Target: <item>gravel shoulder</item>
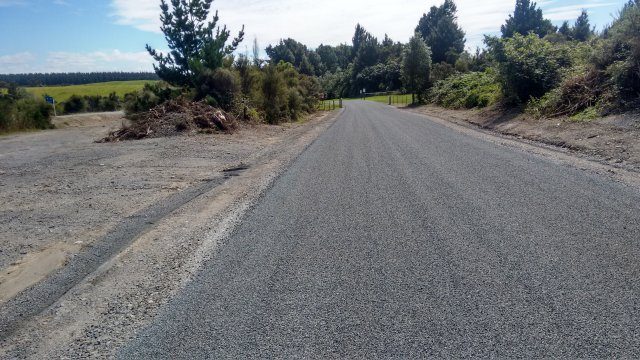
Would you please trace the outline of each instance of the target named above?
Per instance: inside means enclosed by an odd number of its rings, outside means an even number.
[[[122,118],[105,116],[84,126],[76,119],[67,119],[64,127],[52,131],[0,137],[0,192],[5,200],[0,206],[0,237],[3,245],[0,254],[0,287],[23,282],[14,280],[16,276],[36,282],[61,272],[81,254],[101,246],[100,242],[124,221],[129,221],[150,208],[197,188],[205,189],[182,205],[156,220],[149,222],[125,249],[93,271],[38,315],[23,321],[0,344],[0,357],[36,358],[53,357],[108,356],[116,344],[125,340],[142,324],[153,316],[155,309],[185,282],[209,251],[276,176],[321,133],[332,124],[336,113],[316,115],[307,122],[277,126],[256,125],[243,127],[234,134],[197,135],[106,144],[99,144],[94,141],[120,125]],[[4,312],[13,305],[6,297],[0,307]],[[45,264],[44,268],[36,269],[35,264]],[[225,171],[237,168],[242,171]]]
[[[531,141],[570,151],[572,155],[590,159],[620,169],[640,172],[640,113],[632,113],[610,116],[590,121],[578,122],[567,118],[547,119],[537,119],[514,111],[506,112],[498,109],[478,110],[452,110],[430,105],[408,110],[462,125],[471,125],[503,135],[514,137],[520,140]]]

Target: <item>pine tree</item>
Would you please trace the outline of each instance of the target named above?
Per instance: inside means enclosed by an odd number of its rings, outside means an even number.
[[[447,62],[453,65],[456,61],[458,56],[464,51],[465,41],[465,34],[457,23],[457,7],[452,0],[447,0],[439,7],[433,6],[427,14],[423,14],[416,29],[426,43],[431,48],[432,54],[432,59],[434,63]]]
[[[367,37],[371,35],[358,23],[356,27],[354,35],[352,39],[352,47],[351,60],[355,59],[357,55],[360,48],[365,41],[367,41]]]
[[[568,21],[564,21],[561,26],[558,30],[558,33],[562,35],[568,39],[570,39],[572,35],[571,33],[571,29]]]
[[[156,62],[154,68],[159,77],[173,85],[184,87],[194,87],[197,76],[205,69],[212,71],[222,66],[222,61],[224,57],[233,53],[244,37],[244,26],[237,37],[229,44],[230,32],[225,26],[221,28],[217,25],[219,19],[217,10],[211,21],[207,20],[213,0],[170,0],[171,6],[165,0],[161,0],[161,29],[164,34],[170,50],[168,54],[163,54],[147,44],[146,49]]]
[[[422,102],[423,96],[428,88],[429,84],[431,61],[431,51],[423,39],[420,34],[416,33],[410,40],[404,52],[402,62],[402,78],[406,88],[413,94],[418,94],[418,102]]]
[[[549,34],[555,32],[555,28],[549,20],[543,18],[542,10],[538,8],[536,3],[529,0],[517,0],[514,13],[510,15],[506,22],[501,28],[503,38],[509,38],[518,33],[522,35],[526,35],[531,32],[536,33],[539,37],[543,37]]]
[[[571,34],[573,39],[579,41],[584,42],[590,39],[593,34],[593,31],[590,24],[589,17],[587,12],[583,10],[581,14],[576,21],[572,29],[571,30]]]

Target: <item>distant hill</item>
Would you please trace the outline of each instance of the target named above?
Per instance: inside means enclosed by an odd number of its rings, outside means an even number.
[[[76,85],[92,84],[97,83],[119,81],[150,80],[152,81],[159,80],[158,76],[152,72],[96,72],[92,73],[40,73],[18,74],[0,74],[0,82],[7,82],[14,83],[20,86],[34,87],[43,86],[53,86]]]

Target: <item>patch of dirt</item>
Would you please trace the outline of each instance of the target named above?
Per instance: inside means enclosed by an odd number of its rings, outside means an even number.
[[[579,122],[567,118],[537,119],[527,115],[516,109],[507,110],[498,108],[479,110],[452,110],[429,105],[416,108],[411,110],[422,114],[439,118],[461,124],[467,123],[502,134],[568,149],[577,153],[592,157],[609,165],[634,171],[640,171],[640,112],[636,112],[606,117],[590,121]]]
[[[113,142],[123,140],[135,140],[145,138],[152,138],[172,136],[200,131],[209,133],[217,131],[230,132],[238,126],[231,115],[209,105],[204,102],[193,102],[182,99],[177,99],[166,102],[140,114],[132,115],[130,124],[110,133],[102,142]]]
[[[87,113],[59,116],[52,118],[52,123],[56,129],[62,129],[72,127],[88,127],[92,126],[97,127],[107,127],[111,129],[114,129],[118,127],[128,125],[128,120],[124,119],[124,114],[121,110],[116,112]]]
[[[75,251],[80,248],[82,242],[78,242],[75,247],[64,243],[54,245],[44,250],[28,254],[23,258],[13,263],[6,269],[0,272],[0,304],[5,301],[13,297],[22,291],[42,280],[52,272],[64,266],[67,260],[69,253]]]

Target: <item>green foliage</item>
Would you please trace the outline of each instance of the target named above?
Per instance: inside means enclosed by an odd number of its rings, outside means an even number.
[[[280,62],[278,65],[271,64],[264,68],[261,87],[262,93],[262,99],[261,110],[264,112],[266,121],[271,124],[275,124],[285,121],[297,121],[303,114],[313,112],[318,101],[322,90],[317,79],[297,72],[291,63]]]
[[[588,121],[593,120],[601,116],[602,114],[601,110],[598,107],[594,106],[593,107],[589,107],[580,112],[579,112],[569,118],[573,121],[580,122],[584,122]]]
[[[212,0],[171,0],[171,6],[165,0],[161,0],[161,29],[165,36],[170,50],[168,54],[160,53],[147,44],[147,50],[157,63],[154,68],[159,77],[174,86],[187,87],[198,87],[196,81],[205,69],[212,71],[222,66],[223,59],[234,52],[244,36],[244,26],[237,37],[227,44],[230,37],[230,31],[225,27],[220,28],[217,24],[219,19],[217,12],[209,21],[209,16]]]
[[[513,37],[515,34],[526,35],[533,33],[539,37],[543,37],[550,33],[554,33],[556,29],[549,20],[543,18],[542,10],[538,8],[536,3],[529,0],[517,0],[516,3],[514,13],[510,15],[505,24],[501,26],[502,38],[508,38]]]
[[[624,7],[619,16],[600,38],[592,39],[588,43],[576,41],[570,44],[571,67],[563,70],[563,78],[559,85],[540,98],[531,100],[527,107],[527,112],[535,116],[568,116],[577,121],[588,120],[598,116],[636,106],[640,100],[640,11],[638,2],[632,0]],[[583,14],[574,28],[578,28],[588,20]],[[589,26],[582,25],[585,30]]]
[[[456,70],[455,67],[448,63],[441,63],[433,64],[431,69],[430,78],[431,83],[433,84],[439,81],[444,80],[456,74]]]
[[[72,95],[68,100],[64,102],[63,108],[65,113],[70,114],[76,113],[85,112],[87,107],[87,103],[83,97],[76,95]]]
[[[23,89],[11,84],[5,84],[1,85],[5,91],[0,91],[0,132],[14,131],[30,129],[47,129],[52,128],[51,120],[52,106],[28,93]]]
[[[598,42],[594,48],[592,61],[596,69],[604,71],[610,78],[620,95],[622,101],[635,102],[640,98],[640,2],[632,0],[625,5],[618,18],[604,34],[602,41]]]
[[[571,38],[578,41],[583,42],[588,41],[593,35],[593,30],[591,27],[589,19],[587,12],[583,10],[581,14],[576,21],[570,33]]]
[[[568,47],[560,45],[555,45],[532,34],[525,36],[516,33],[512,38],[502,39],[491,38],[487,40],[491,52],[497,64],[499,77],[505,98],[526,102],[531,97],[540,97],[558,85],[561,78],[561,70],[571,64]]]
[[[423,14],[415,31],[419,33],[432,51],[432,63],[446,62],[454,66],[460,54],[464,51],[465,41],[465,34],[457,23],[457,8],[455,4],[452,0],[447,0],[439,7],[433,6],[427,14]]]
[[[424,96],[429,86],[431,62],[431,51],[417,32],[410,40],[405,50],[402,62],[402,67],[403,81],[407,89],[412,93],[418,94],[418,102],[422,102]]]
[[[217,68],[214,70],[206,69],[200,72],[196,81],[196,95],[195,100],[198,101],[207,97],[211,97],[212,101],[210,105],[221,108],[226,111],[230,111],[236,97],[240,93],[241,87],[240,80],[237,75],[230,70],[222,68]]]
[[[270,45],[266,48],[266,52],[273,63],[277,64],[282,61],[293,65],[301,72],[307,75],[311,75],[315,74],[316,70],[311,64],[309,58],[312,52],[303,44],[291,38],[280,40],[276,46]]]
[[[127,115],[130,116],[149,110],[154,107],[171,99],[176,98],[181,95],[181,91],[170,87],[167,83],[159,82],[158,83],[146,84],[143,89],[137,92],[128,94],[125,96],[124,103],[124,108]]]
[[[486,107],[497,103],[501,98],[501,88],[494,71],[488,71],[486,72],[472,72],[464,74],[459,74],[438,82],[433,87],[430,94],[432,102],[443,107],[457,109],[467,108]]]
[[[271,64],[264,69],[264,75],[262,85],[263,102],[262,106],[265,112],[265,118],[268,123],[275,124],[281,121],[286,115],[286,103],[287,89],[283,74],[279,70],[277,65]]]

